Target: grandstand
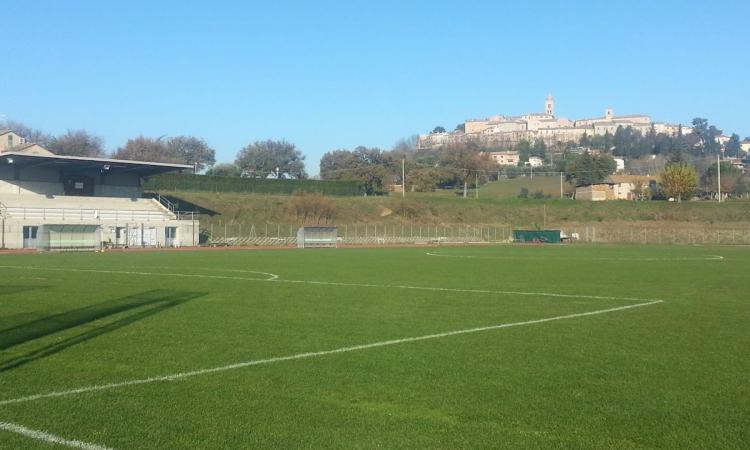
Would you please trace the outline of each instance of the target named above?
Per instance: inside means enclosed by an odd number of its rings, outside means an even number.
[[[184,165],[25,153],[12,151],[0,153],[0,249],[35,248],[49,250],[88,250],[103,247],[174,247],[198,244],[198,220],[193,214],[176,212],[169,201],[162,198],[142,198],[142,183],[145,178],[154,175],[185,170],[193,167]]]

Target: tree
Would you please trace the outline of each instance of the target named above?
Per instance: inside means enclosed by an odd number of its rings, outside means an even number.
[[[737,133],[733,133],[730,138],[725,145],[725,152],[726,156],[733,157],[741,157],[741,144],[740,137]]]
[[[592,155],[588,152],[585,152],[576,158],[568,161],[565,168],[567,181],[573,182],[578,186],[601,183],[616,170],[617,166],[616,162],[610,157],[606,155],[596,156]]]
[[[695,168],[689,165],[683,163],[679,164],[668,164],[662,171],[659,176],[660,185],[665,194],[669,197],[677,198],[678,202],[692,194],[697,188],[698,177]]]
[[[202,139],[189,136],[178,136],[167,139],[166,144],[166,150],[168,154],[173,156],[185,164],[193,165],[197,171],[201,171],[215,164],[215,150],[209,147],[207,143]]]
[[[244,147],[237,155],[235,164],[242,169],[244,176],[256,178],[264,178],[271,174],[286,175],[298,179],[304,179],[308,177],[304,167],[304,161],[305,157],[294,145],[283,140],[277,141],[270,140],[257,141]]]
[[[588,148],[591,146],[591,141],[587,133],[588,132],[584,132],[579,141],[579,144],[581,147]]]
[[[445,147],[440,162],[440,166],[452,171],[454,179],[463,185],[463,196],[467,198],[468,183],[484,183],[488,180],[487,173],[497,171],[497,165],[490,159],[489,154],[482,152],[480,148],[469,144],[460,144],[457,145]]]
[[[97,157],[104,156],[103,143],[102,138],[90,134],[83,130],[68,130],[65,134],[50,138],[46,144],[46,148],[57,155],[70,156]]]
[[[742,171],[730,163],[725,161],[720,163],[721,175],[721,192],[725,194],[736,193],[737,188],[743,175]],[[701,186],[706,192],[715,193],[718,191],[718,182],[717,163],[715,162],[707,168],[701,177]]]
[[[431,133],[433,134],[440,133],[445,133],[446,131],[446,129],[444,127],[440,126],[436,126]]]
[[[701,154],[719,154],[721,147],[716,138],[721,135],[723,131],[709,124],[707,119],[703,118],[694,118],[692,122],[693,128],[693,134],[697,140],[697,146]]]
[[[547,151],[547,147],[543,139],[536,139],[533,146],[530,148],[529,156],[535,156],[544,159],[546,158]]]
[[[239,177],[242,175],[242,171],[239,167],[234,164],[230,163],[224,163],[215,165],[206,171],[206,175],[216,176],[235,177]]]
[[[522,140],[516,144],[514,150],[519,153],[519,162],[528,162],[529,156],[531,156],[532,144],[526,140]]]
[[[351,151],[343,149],[328,152],[321,157],[320,168],[321,178],[325,180],[355,180],[359,182],[363,192],[368,195],[384,193],[387,185],[393,182],[397,170],[396,163],[389,153],[377,148],[369,148],[360,146]]]
[[[185,162],[178,155],[171,153],[163,138],[154,139],[148,137],[140,136],[128,140],[125,145],[117,149],[113,156],[114,158],[118,159],[180,164]]]
[[[455,130],[456,131],[465,132],[465,123],[460,123],[456,125]]]

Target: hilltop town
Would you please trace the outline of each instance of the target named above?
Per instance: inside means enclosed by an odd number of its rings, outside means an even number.
[[[440,147],[446,145],[474,142],[489,147],[508,148],[522,141],[534,142],[541,139],[547,145],[553,145],[560,142],[578,142],[585,136],[591,137],[595,136],[614,135],[619,127],[630,128],[644,135],[650,132],[672,136],[692,133],[692,127],[662,122],[654,122],[649,115],[639,114],[617,116],[612,108],[607,108],[602,117],[572,120],[555,116],[555,98],[550,94],[544,101],[544,112],[512,116],[496,115],[483,119],[468,119],[454,131],[450,132],[439,129],[419,136],[418,147],[424,149]]]

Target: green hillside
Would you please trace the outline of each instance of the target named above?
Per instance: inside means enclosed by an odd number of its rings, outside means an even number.
[[[728,225],[740,229],[748,228],[750,221],[750,201],[731,201],[720,204],[712,202],[695,202],[671,203],[660,201],[635,202],[631,201],[588,202],[557,198],[533,199],[511,198],[503,194],[523,185],[518,181],[514,187],[489,185],[481,190],[478,199],[471,197],[464,199],[453,192],[410,194],[403,198],[399,195],[376,197],[322,197],[331,204],[332,216],[330,221],[338,224],[355,223],[395,224],[408,223],[441,225],[450,224],[474,224],[531,226],[621,222],[641,223],[654,225],[664,223],[695,226]],[[218,215],[202,217],[202,223],[244,223],[248,224],[275,223],[293,224],[300,222],[295,209],[296,196],[200,192],[171,192],[170,196],[216,211]],[[531,193],[540,187],[529,184]]]

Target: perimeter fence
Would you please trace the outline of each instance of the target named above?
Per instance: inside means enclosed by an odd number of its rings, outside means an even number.
[[[384,224],[334,224],[338,229],[338,240],[341,245],[365,245],[369,246],[386,245],[454,244],[511,243],[514,229],[538,229],[534,226],[496,225],[473,224],[468,225]],[[750,227],[727,227],[673,226],[669,227],[603,224],[566,225],[560,226],[548,226],[544,229],[561,230],[566,243],[613,243],[694,245],[750,245]],[[259,223],[208,223],[201,228],[201,244],[212,246],[296,246],[299,224]]]

